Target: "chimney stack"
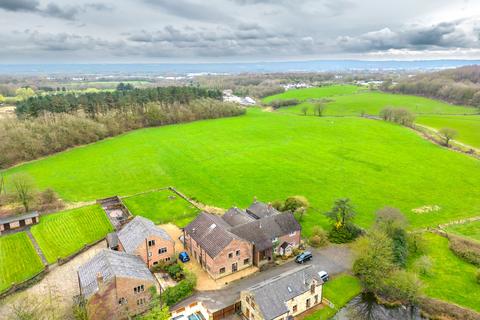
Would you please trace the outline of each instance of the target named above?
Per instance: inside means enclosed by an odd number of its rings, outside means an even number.
[[[96,274],[97,282],[99,289],[103,286],[104,279],[102,274],[103,273],[99,272]]]

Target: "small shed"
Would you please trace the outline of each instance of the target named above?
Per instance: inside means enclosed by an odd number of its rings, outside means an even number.
[[[22,228],[26,226],[37,224],[39,221],[39,216],[38,212],[31,212],[27,213],[18,215],[13,215],[4,217],[0,217],[0,233],[19,228]]]

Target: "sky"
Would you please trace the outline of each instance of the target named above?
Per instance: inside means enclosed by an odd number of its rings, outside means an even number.
[[[126,63],[237,62],[342,59],[379,60],[399,59],[404,60],[440,59],[480,59],[480,1],[474,0],[211,0],[0,0],[0,63]]]

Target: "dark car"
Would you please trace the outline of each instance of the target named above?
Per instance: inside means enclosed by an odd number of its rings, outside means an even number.
[[[302,264],[312,259],[313,257],[311,252],[307,251],[305,251],[296,257],[295,262]]]
[[[182,261],[184,263],[188,262],[190,259],[187,253],[187,252],[184,251],[180,253],[179,256],[180,261]]]

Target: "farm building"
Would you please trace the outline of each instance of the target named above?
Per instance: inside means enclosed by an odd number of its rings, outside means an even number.
[[[38,212],[32,212],[24,214],[8,216],[0,219],[0,233],[5,232],[10,230],[24,227],[35,224],[39,222],[39,216]]]
[[[318,274],[314,270],[312,266],[307,266],[294,269],[280,276],[272,278],[251,287],[241,292],[241,304],[242,312],[246,319],[273,320],[283,320],[292,318],[314,307],[322,302],[322,288],[323,282]]]
[[[139,256],[145,262],[149,268],[161,262],[166,262],[171,261],[175,254],[174,241],[165,230],[159,227],[155,226],[153,222],[141,216],[137,216],[119,231],[115,233],[111,233],[107,235],[107,242],[110,249],[114,250],[123,251],[127,253]]]
[[[223,216],[219,216],[203,212],[184,229],[184,246],[208,273],[212,278],[216,279],[238,271],[251,265],[260,266],[273,261],[273,254],[289,255],[300,245],[301,237],[301,227],[294,217],[290,212],[279,212],[270,205],[256,201],[246,210],[235,208],[229,209]]]
[[[148,310],[151,297],[150,288],[157,287],[157,282],[144,263],[139,257],[122,252],[104,249],[83,265],[78,270],[78,277],[80,294],[85,301],[89,319],[124,319],[141,313]]]

